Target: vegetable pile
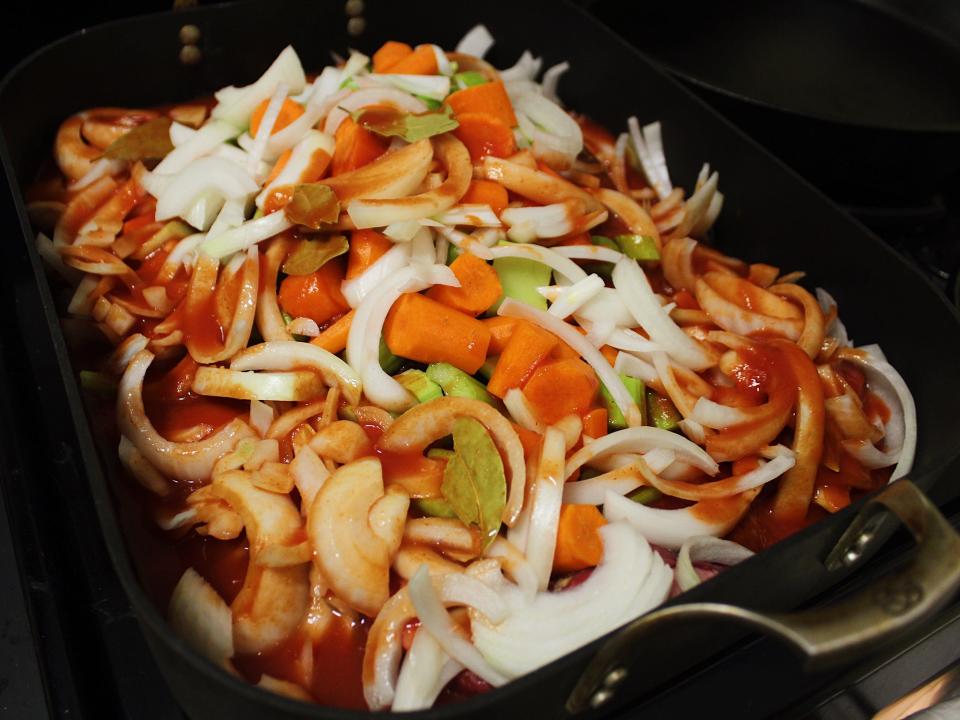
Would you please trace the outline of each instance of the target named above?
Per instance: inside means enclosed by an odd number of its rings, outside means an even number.
[[[915,446],[916,416],[910,391],[876,345],[853,348],[830,294],[799,285],[804,274],[729,257],[708,242],[723,205],[718,173],[706,164],[687,193],[669,174],[661,125],[630,118],[618,137],[564,108],[556,92],[567,62],[545,70],[530,52],[499,72],[482,58],[494,41],[479,25],[453,51],[389,41],[369,58],[359,52],[309,78],[289,46],[254,84],[218,90],[213,100],[155,110],[108,108],[84,111],[63,122],[54,145],[60,175],[38,181],[31,202],[39,252],[71,288],[67,328],[89,346],[91,328],[111,349],[80,375],[91,396],[115,397],[120,459],[160,528],[188,562],[165,598],[172,629],[211,661],[273,692],[324,703],[400,711],[430,708],[441,694],[459,696],[504,684],[595,639],[805,525],[910,471]]]

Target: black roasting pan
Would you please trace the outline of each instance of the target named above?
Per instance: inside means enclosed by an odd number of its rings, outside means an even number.
[[[551,64],[567,59],[572,66],[559,88],[565,102],[611,128],[622,128],[628,115],[662,123],[670,171],[677,184],[690,188],[704,160],[719,170],[726,205],[715,231],[717,243],[732,255],[808,271],[809,286],[825,286],[835,295],[850,333],[860,343],[878,342],[915,393],[921,427],[912,483],[900,481],[884,494],[924,542],[914,571],[859,599],[859,612],[837,612],[812,624],[793,622],[795,642],[810,640],[809,653],[850,661],[877,629],[900,628],[956,588],[960,552],[948,542],[935,510],[916,490],[938,487],[938,497],[958,494],[943,471],[959,457],[960,327],[957,314],[926,280],[884,244],[613,34],[574,6],[549,2],[467,5],[427,0],[414,3],[369,2],[349,33],[343,2],[255,0],[114,22],[72,35],[39,51],[20,64],[0,86],[0,152],[21,224],[7,229],[3,260],[33,269],[16,280],[17,314],[33,366],[58,368],[45,382],[62,384],[76,427],[76,443],[113,565],[167,682],[189,716],[196,718],[353,718],[359,714],[294,702],[253,688],[204,661],[171,633],[141,584],[114,500],[122,490],[114,443],[95,411],[84,408],[76,379],[81,367],[71,363],[59,322],[55,294],[35,249],[22,195],[50,150],[58,123],[76,110],[103,105],[146,106],[207,95],[221,86],[253,81],[287,43],[295,46],[308,70],[328,64],[331,50],[344,54],[349,46],[372,50],[388,39],[453,45],[475,22],[485,23],[498,41],[488,58],[498,67],[510,66],[527,47]],[[732,606],[770,613],[794,611],[844,580],[892,531],[896,523],[883,512],[859,534],[845,562],[825,562],[831,550],[865,504],[860,502],[682,596],[685,621],[670,623],[678,601],[656,622],[619,635],[574,694],[572,690],[607,640],[598,641],[495,692],[420,714],[424,717],[559,717],[569,714],[600,714],[649,695],[730,648],[744,636],[742,628],[715,620],[717,611],[730,616]],[[188,22],[201,30],[199,63],[182,64],[180,30]],[[714,708],[735,707],[743,687],[714,699]],[[786,626],[751,615],[745,619],[783,634]]]

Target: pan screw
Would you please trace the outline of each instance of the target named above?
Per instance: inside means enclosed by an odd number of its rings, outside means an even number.
[[[183,45],[197,45],[200,39],[201,35],[200,29],[195,25],[191,24],[187,24],[180,28],[179,35],[180,40]]]
[[[349,35],[355,37],[361,35],[365,29],[365,18],[358,16],[356,17],[351,17],[347,23],[347,31]]]
[[[872,532],[863,532],[851,545],[844,555],[844,560],[847,565],[852,565],[858,561],[874,536]]]
[[[627,669],[620,667],[612,670],[608,673],[604,681],[604,686],[609,689],[611,689],[617,685],[625,679],[627,675]]]
[[[600,707],[608,702],[613,696],[613,692],[608,689],[602,689],[594,693],[590,700],[590,706],[595,709]]]
[[[345,7],[345,13],[350,17],[355,17],[361,15],[364,11],[364,0],[347,0]]]
[[[185,65],[193,65],[199,63],[202,58],[202,54],[199,48],[195,45],[188,44],[183,46],[179,54],[180,62]]]

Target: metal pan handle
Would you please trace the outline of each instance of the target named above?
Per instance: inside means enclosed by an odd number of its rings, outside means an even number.
[[[874,496],[864,507],[826,559],[826,568],[834,570],[854,564],[863,553],[888,513],[893,513],[912,533],[917,543],[915,555],[907,567],[881,578],[859,591],[833,604],[792,614],[764,613],[721,603],[692,603],[665,608],[640,617],[607,642],[593,658],[567,700],[567,710],[573,714],[600,707],[613,698],[616,687],[628,673],[622,665],[629,652],[652,627],[695,618],[733,621],[781,638],[801,652],[807,669],[820,669],[842,661],[848,662],[892,638],[946,604],[960,587],[960,537],[930,500],[911,481],[901,480]]]

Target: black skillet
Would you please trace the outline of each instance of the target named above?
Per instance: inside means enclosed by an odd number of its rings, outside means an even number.
[[[921,199],[960,171],[960,4],[952,0],[806,0],[797,3],[778,0],[695,0],[686,3],[624,2],[620,0],[584,0],[594,15],[689,85],[744,130],[833,197],[844,202],[872,207]]]
[[[308,69],[327,65],[331,48],[342,53],[350,46],[373,49],[390,37],[413,43],[431,41],[450,48],[474,22],[485,22],[499,42],[489,57],[496,66],[507,67],[529,46],[551,63],[569,59],[573,68],[560,85],[565,101],[612,128],[621,128],[630,114],[662,121],[671,174],[690,187],[703,160],[722,169],[726,206],[715,231],[719,244],[735,255],[808,270],[811,285],[827,286],[836,296],[853,337],[862,342],[879,341],[916,395],[921,431],[913,482],[929,491],[960,453],[960,426],[954,421],[960,389],[960,321],[924,278],[904,264],[876,238],[612,34],[573,7],[545,2],[518,4],[506,12],[491,6],[460,10],[438,0],[415,4],[369,2],[358,36],[349,36],[341,4],[284,0],[256,1],[112,23],[63,39],[27,59],[0,85],[0,155],[15,196],[24,242],[6,244],[9,261],[30,267],[16,283],[16,314],[31,364],[47,368],[54,357],[63,381],[63,398],[48,409],[69,408],[78,435],[68,441],[77,446],[115,569],[171,689],[192,718],[349,718],[358,714],[301,704],[260,691],[211,666],[170,633],[157,607],[150,601],[139,577],[144,557],[125,531],[143,519],[116,511],[115,499],[125,491],[108,422],[81,402],[75,366],[67,355],[53,294],[34,246],[21,194],[49,151],[57,125],[75,110],[101,105],[148,105],[197,97],[219,87],[252,81],[287,42],[295,45]],[[667,622],[635,629],[611,657],[623,673],[601,662],[577,685],[604,641],[598,641],[495,692],[417,715],[421,717],[551,717],[583,712],[596,703],[603,711],[652,693],[732,646],[744,633],[730,625],[688,616],[681,626]],[[839,583],[892,529],[891,523],[857,529],[829,565],[823,561],[864,504],[858,503],[682,596],[682,604],[707,601],[762,611],[790,611]],[[860,596],[862,614],[834,614],[826,638],[851,659],[877,627],[901,628],[946,597],[952,586],[930,584],[928,572],[889,579],[878,593]],[[926,546],[949,539],[931,508],[903,481],[891,499],[920,532]],[[188,21],[201,29],[199,64],[180,65],[179,28]],[[935,579],[955,581],[959,553],[935,558]],[[744,686],[714,700],[717,708],[738,706]],[[786,619],[771,627],[781,633],[798,621]],[[821,658],[831,649],[820,643],[810,649]],[[951,498],[957,487],[940,483]]]

